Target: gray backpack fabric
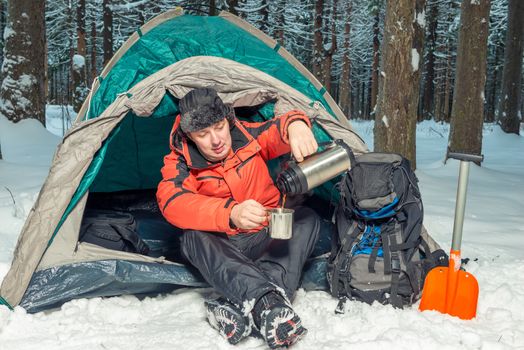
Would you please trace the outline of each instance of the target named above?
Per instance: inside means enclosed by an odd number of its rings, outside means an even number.
[[[419,299],[427,272],[436,265],[447,264],[447,256],[429,236],[423,228],[423,207],[416,176],[410,167],[409,161],[398,154],[372,152],[352,157],[352,167],[343,177],[340,183],[340,201],[335,214],[336,231],[332,240],[332,250],[328,263],[328,280],[332,295],[340,299],[336,312],[342,312],[346,299],[360,300],[371,304],[375,301],[401,308],[414,302]]]

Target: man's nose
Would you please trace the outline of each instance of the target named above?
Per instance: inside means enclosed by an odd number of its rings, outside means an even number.
[[[220,143],[220,139],[217,133],[213,131],[210,133],[211,137],[211,141],[213,145],[216,145]]]

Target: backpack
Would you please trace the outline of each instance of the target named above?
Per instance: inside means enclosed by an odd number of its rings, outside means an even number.
[[[371,152],[356,156],[351,153],[351,168],[345,173],[340,182],[340,201],[334,215],[336,228],[332,240],[332,249],[328,262],[327,275],[331,294],[340,299],[336,312],[342,313],[346,299],[365,301],[370,304],[376,301],[399,308],[413,303],[420,298],[425,276],[430,269],[437,265],[447,265],[447,255],[429,236],[423,227],[423,207],[417,179],[407,159],[398,154]]]
[[[128,252],[138,253],[146,256],[149,252],[149,247],[141,238],[136,230],[137,226],[134,216],[130,213],[121,211],[94,209],[89,209],[85,211],[80,230],[79,237],[79,241],[94,244],[109,249]]]

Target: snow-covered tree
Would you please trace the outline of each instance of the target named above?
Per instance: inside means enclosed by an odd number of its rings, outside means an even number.
[[[28,118],[35,118],[45,125],[45,76],[46,59],[45,40],[44,0],[18,0],[7,2],[8,17],[4,35],[5,44],[4,53],[4,60],[2,66],[2,83],[0,89],[0,112],[10,120],[16,122]]]

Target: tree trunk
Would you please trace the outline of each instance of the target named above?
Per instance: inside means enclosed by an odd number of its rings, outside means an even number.
[[[274,16],[274,21],[275,21],[273,29],[273,37],[282,47],[284,44],[284,34],[285,22],[284,13],[286,5],[286,0],[278,0],[276,6],[276,12]]]
[[[86,70],[85,60],[86,54],[85,8],[85,0],[78,0],[77,17],[76,21],[77,27],[77,55],[74,55],[72,62],[72,71],[73,93],[72,104],[74,112],[79,112],[82,105],[87,95]]]
[[[425,69],[426,75],[424,83],[423,96],[422,119],[431,119],[431,117],[435,115],[435,106],[434,102],[435,98],[435,89],[434,85],[435,73],[435,54],[437,30],[438,4],[433,0],[429,12],[429,21],[427,50],[427,60]]]
[[[209,16],[216,16],[216,0],[209,0]]]
[[[263,0],[262,2],[262,6],[260,10],[260,13],[262,17],[260,28],[263,32],[269,35],[270,34],[269,27],[269,0]]]
[[[459,152],[480,155],[482,147],[483,106],[486,68],[488,22],[490,7],[490,0],[478,0],[476,1],[463,1],[461,7],[459,38],[457,53],[457,62],[451,118],[450,133],[448,147],[450,152]]]
[[[146,8],[144,3],[143,5],[143,3],[138,6],[138,22],[139,26],[141,26],[145,24],[145,20],[144,13]]]
[[[6,5],[5,0],[0,0],[0,34],[1,32],[0,39],[0,68],[2,64],[4,56],[4,48],[5,44],[4,39],[4,32],[6,25]]]
[[[415,15],[416,17],[413,24],[414,29],[413,40],[413,49],[417,51],[412,51],[412,55],[416,55],[412,59],[413,70],[415,70],[413,78],[416,84],[415,89],[415,94],[411,97],[414,99],[415,107],[414,112],[416,116],[414,128],[416,133],[416,121],[422,120],[421,101],[421,67],[423,67],[425,32],[425,25],[426,21],[425,14],[425,10],[426,0],[415,0]]]
[[[333,56],[337,49],[336,31],[337,9],[337,0],[333,0],[333,15],[331,18],[331,26],[330,30],[331,34],[331,45],[328,50],[326,50],[324,54],[325,58],[322,65],[323,75],[322,73],[323,78],[322,82],[326,90],[332,95],[334,95],[332,89],[332,76]]]
[[[380,32],[379,27],[380,21],[379,10],[377,9],[374,17],[373,28],[373,58],[371,76],[371,90],[370,95],[371,107],[372,111],[376,111],[377,98],[378,94],[379,86],[379,64],[380,60],[379,51],[380,47],[379,34]]]
[[[417,16],[422,16],[415,11],[417,2],[414,0],[387,1],[384,35],[382,47],[382,58],[381,71],[385,73],[379,78],[383,81],[379,84],[379,91],[374,130],[374,150],[399,153],[409,159],[412,167],[416,167],[415,137],[417,117],[416,113],[418,104],[420,52],[416,48],[420,44],[415,40],[416,22]]]
[[[524,0],[509,0],[508,7],[508,29],[506,35],[503,76],[502,88],[497,111],[497,117],[500,122],[501,128],[507,133],[512,133],[519,134],[520,124],[520,113],[522,70],[523,43],[524,35]]]
[[[2,67],[2,75],[3,79],[0,90],[0,112],[13,122],[28,118],[34,118],[38,120],[45,126],[45,103],[46,99],[45,84],[45,62],[47,58],[45,48],[45,0],[17,0],[7,2],[8,20],[4,36],[5,40],[4,61]]]
[[[86,13],[85,0],[78,0],[77,9],[77,53],[85,57],[86,55],[86,30],[85,17]]]
[[[342,70],[339,83],[339,104],[342,110],[348,119],[352,118],[351,117],[351,85],[350,80],[351,66],[351,62],[349,54],[350,50],[350,21],[352,9],[352,2],[353,1],[349,0],[347,4],[346,15],[344,30],[344,50],[342,60]]]
[[[113,55],[113,18],[111,9],[110,4],[111,6],[111,0],[103,0],[103,28],[102,32],[103,40],[103,61],[104,67],[109,61]]]
[[[234,15],[238,16],[238,12],[237,10],[238,4],[238,0],[233,0],[229,1],[229,12],[233,14]]]
[[[502,79],[503,61],[503,50],[502,43],[495,48],[495,55],[493,64],[495,68],[493,70],[491,76],[486,83],[486,90],[487,100],[485,104],[486,108],[485,115],[485,122],[493,122],[496,120],[495,113],[497,106],[498,99],[497,98],[499,91],[500,86],[499,85]],[[489,52],[488,55],[489,58]]]
[[[452,66],[452,57],[448,43],[447,57],[446,64],[445,72],[444,95],[442,120],[446,122],[450,122],[451,116],[450,112],[451,108],[451,88],[452,82],[451,84]]]
[[[315,0],[315,8],[314,31],[314,43],[313,54],[312,71],[313,75],[320,81],[322,81],[322,63],[324,59],[323,55],[324,55],[323,41],[322,28],[323,28],[322,21],[324,2],[323,0]]]
[[[97,38],[96,23],[94,20],[91,24],[91,77],[91,81],[94,81],[98,75],[97,70],[97,44],[96,46]]]

